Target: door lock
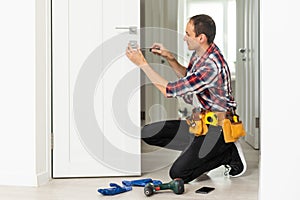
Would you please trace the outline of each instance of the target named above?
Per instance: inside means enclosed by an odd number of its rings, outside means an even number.
[[[240,48],[239,51],[241,53],[245,53],[246,52],[246,48]]]
[[[239,48],[238,52],[239,51],[242,55],[243,53],[242,60],[242,61],[246,61],[247,59],[245,54],[247,50],[246,48]]]

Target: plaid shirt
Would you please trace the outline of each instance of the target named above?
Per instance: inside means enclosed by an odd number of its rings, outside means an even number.
[[[194,52],[190,60],[185,77],[181,78],[176,81],[168,83],[166,90],[167,97],[176,97],[178,96],[183,97],[186,102],[192,104],[193,102],[193,94],[196,94],[200,104],[200,108],[205,110],[216,111],[226,111],[233,107],[236,108],[236,103],[232,95],[231,80],[230,71],[228,66],[225,60],[218,47],[214,43],[210,45],[210,46],[201,58],[197,59],[196,51]]]

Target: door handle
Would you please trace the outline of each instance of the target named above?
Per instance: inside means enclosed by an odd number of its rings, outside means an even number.
[[[116,29],[128,29],[129,30],[129,34],[137,34],[137,26],[131,26],[127,27],[116,27]]]

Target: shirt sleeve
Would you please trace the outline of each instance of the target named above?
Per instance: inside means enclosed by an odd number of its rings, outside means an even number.
[[[204,90],[214,85],[215,82],[217,78],[217,72],[218,70],[213,63],[207,63],[203,66],[199,67],[200,68],[196,71],[190,74],[189,75],[179,79],[177,81],[171,82],[168,83],[166,89],[166,96],[169,97],[183,96],[189,94],[196,93],[200,93]]]

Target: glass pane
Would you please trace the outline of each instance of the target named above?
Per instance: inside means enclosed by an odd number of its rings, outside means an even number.
[[[214,41],[221,50],[227,61],[231,71],[233,81],[235,78],[235,73],[236,51],[236,0],[188,0],[187,3],[187,16],[188,18],[198,14],[207,14],[211,16],[214,20],[216,24],[216,36]]]
[[[188,17],[191,17],[195,15],[202,14],[206,14],[212,17],[214,20],[216,24],[216,33],[215,42],[223,52],[224,50],[223,34],[223,29],[224,19],[223,21],[224,15],[223,10],[223,6],[222,2],[218,2],[200,1],[191,1],[187,6],[187,13]]]

